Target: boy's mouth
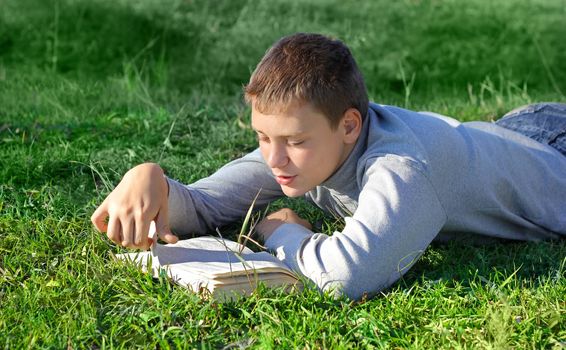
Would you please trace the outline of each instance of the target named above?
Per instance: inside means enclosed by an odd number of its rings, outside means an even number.
[[[295,179],[296,175],[294,176],[277,176],[275,177],[278,184],[283,185],[287,185],[289,184]]]

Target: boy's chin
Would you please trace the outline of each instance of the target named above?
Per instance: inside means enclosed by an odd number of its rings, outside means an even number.
[[[304,189],[293,188],[283,185],[281,185],[281,188],[284,194],[288,197],[292,198],[301,196],[305,194],[305,193],[309,191]]]

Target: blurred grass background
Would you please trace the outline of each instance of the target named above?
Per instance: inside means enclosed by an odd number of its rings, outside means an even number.
[[[366,79],[372,101],[443,113],[464,120],[492,120],[518,105],[540,100],[566,102],[566,0],[501,1],[473,0],[334,1],[162,0],[0,0],[0,343],[6,348],[204,347],[427,348],[563,348],[566,341],[564,264],[566,245],[562,242],[476,247],[460,246],[432,247],[404,280],[380,297],[362,304],[336,301],[310,290],[299,296],[286,296],[267,290],[239,303],[220,305],[199,300],[164,281],[154,282],[143,274],[110,261],[108,253],[120,251],[92,229],[87,218],[128,168],[145,161],[160,162],[170,176],[188,183],[209,174],[223,164],[257,147],[248,126],[249,110],[242,102],[240,89],[267,48],[281,36],[304,30],[336,36],[349,44]],[[295,201],[287,203],[315,221],[321,213]],[[327,221],[328,230],[339,224]]]

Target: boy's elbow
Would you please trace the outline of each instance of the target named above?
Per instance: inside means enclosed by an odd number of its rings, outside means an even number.
[[[354,244],[347,245],[348,241],[344,239],[342,240],[327,238],[328,245],[324,247],[320,244],[309,244],[304,246],[301,252],[301,258],[296,260],[303,275],[312,280],[321,291],[329,293],[338,297],[345,296],[350,299],[357,300],[373,296],[390,286],[401,277],[403,270],[399,269],[398,259],[393,255],[388,255],[386,251],[368,252],[357,248]],[[314,236],[309,243],[318,239]]]

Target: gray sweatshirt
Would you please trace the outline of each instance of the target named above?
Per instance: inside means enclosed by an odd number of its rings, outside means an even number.
[[[307,199],[327,212],[345,217],[345,229],[330,235],[313,232],[297,224],[282,224],[265,243],[288,266],[311,280],[321,289],[344,294],[353,299],[359,299],[365,294],[370,296],[391,285],[406,272],[434,239],[466,237],[493,237],[520,240],[541,240],[566,236],[566,158],[554,149],[491,123],[481,122],[461,123],[454,119],[434,114],[419,113],[395,107],[371,104],[358,141],[344,164],[326,181],[304,195]],[[256,151],[229,163],[210,176],[187,186],[170,179],[169,214],[172,231],[180,233],[205,233],[243,217],[260,188],[258,208],[284,195],[260,153]]]

